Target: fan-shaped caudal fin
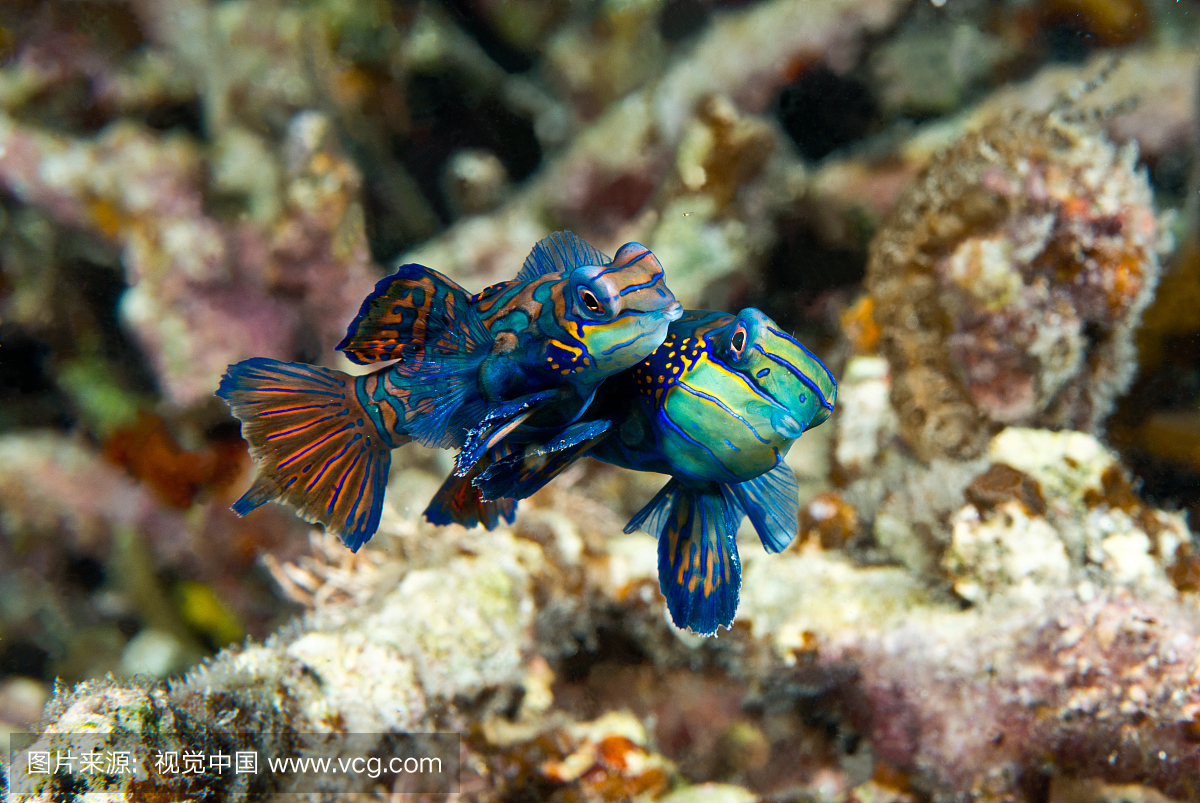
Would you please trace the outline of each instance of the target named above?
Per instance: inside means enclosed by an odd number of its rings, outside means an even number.
[[[229,367],[217,393],[242,423],[242,431],[259,472],[252,486],[232,507],[242,517],[269,500],[279,500],[294,506],[304,519],[321,524],[338,535],[349,548],[355,551],[372,536],[378,527],[390,463],[390,450],[409,440],[405,435],[390,435],[380,425],[380,412],[358,392],[364,377],[355,378],[331,369],[256,357]]]
[[[741,573],[735,535],[741,512],[733,510],[718,488],[699,490],[687,487],[672,479],[626,527],[626,533],[640,528],[658,537],[660,588],[666,600],[672,620],[678,627],[689,629],[701,635],[714,635],[719,627],[730,627],[736,613],[740,591]]]

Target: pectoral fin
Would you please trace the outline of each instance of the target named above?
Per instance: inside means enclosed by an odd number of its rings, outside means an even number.
[[[553,404],[561,400],[564,394],[556,389],[529,394],[496,406],[468,431],[461,450],[457,457],[454,472],[455,476],[464,476],[470,471],[486,452],[495,447],[545,404]]]
[[[734,484],[722,484],[721,489],[727,500],[746,514],[753,525],[767,552],[778,553],[788,546],[795,537],[798,525],[798,487],[793,471],[781,460],[772,470],[746,482]]]

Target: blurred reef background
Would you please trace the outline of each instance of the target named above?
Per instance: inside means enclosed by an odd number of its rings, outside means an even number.
[[[1200,801],[1200,403],[1200,1],[1179,0],[8,0],[0,4],[0,731],[130,731],[149,744],[215,744],[222,731],[287,732],[460,730],[464,801],[1054,801]],[[374,283],[399,261],[424,263],[474,290],[513,276],[537,239],[568,228],[609,253],[630,239],[652,248],[686,308],[761,308],[821,355],[842,383],[833,421],[804,436],[787,458],[801,482],[801,538],[778,557],[745,544],[743,599],[734,629],[706,641],[671,628],[658,593],[653,539],[620,531],[661,479],[581,464],[523,505],[515,526],[490,533],[430,527],[418,518],[452,456],[408,445],[396,455],[380,534],[357,556],[276,505],[239,520],[229,510],[253,471],[235,421],[212,394],[226,365],[255,355],[349,367],[332,349]],[[210,799],[266,799],[290,781],[206,779]],[[81,775],[44,799],[67,800],[90,789]],[[134,783],[119,798],[151,799]]]

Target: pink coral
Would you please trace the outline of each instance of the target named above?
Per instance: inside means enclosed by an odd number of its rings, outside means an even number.
[[[882,637],[821,654],[823,661],[853,660],[860,672],[860,691],[865,697],[865,724],[879,758],[923,779],[923,785],[945,799],[1031,800],[1052,775],[1095,778],[1112,783],[1141,783],[1182,801],[1200,796],[1200,695],[1194,675],[1200,665],[1199,628],[1194,611],[1184,605],[1149,603],[1119,590],[1086,603],[1069,594],[1043,609],[1027,609],[1008,618],[964,630],[913,623]]]
[[[1096,431],[1132,378],[1135,362],[1132,334],[1159,278],[1158,227],[1145,174],[1136,169],[1134,148],[1117,149],[1087,125],[1065,122],[1060,110],[1046,114],[1009,116],[991,123],[936,157],[904,196],[871,245],[867,282],[882,330],[882,348],[894,367],[892,398],[900,416],[902,435],[922,458],[977,456],[990,433],[1005,423]]]
[[[319,356],[329,354],[378,276],[369,259],[358,200],[360,174],[336,150],[325,118],[306,112],[294,119],[289,134],[285,200],[280,217],[263,223],[222,221],[206,211],[201,162],[194,146],[179,137],[160,138],[130,123],[114,123],[91,140],[76,140],[39,131],[0,117],[0,181],[28,204],[42,209],[61,224],[83,228],[121,244],[129,290],[122,303],[122,315],[150,356],[168,398],[180,404],[194,403],[210,396],[227,364],[252,356],[294,358],[302,342]]]

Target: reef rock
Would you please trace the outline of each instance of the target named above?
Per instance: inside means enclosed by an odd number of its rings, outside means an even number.
[[[867,282],[882,333],[881,347],[894,369],[891,397],[899,417],[901,434],[920,457],[973,458],[981,453],[989,436],[1007,424],[1096,431],[1132,378],[1136,359],[1132,335],[1158,281],[1160,233],[1146,176],[1136,168],[1136,146],[1115,147],[1088,124],[1068,120],[1062,108],[1043,114],[1017,114],[994,120],[938,155],[904,194],[871,245]]]
[[[290,595],[310,607],[307,617],[265,641],[227,650],[171,687],[93,683],[59,691],[46,713],[48,733],[73,728],[81,711],[104,733],[152,715],[202,741],[230,729],[255,732],[260,751],[279,751],[286,733],[439,729],[463,733],[462,793],[471,799],[497,800],[533,790],[544,799],[642,800],[670,799],[751,799],[750,794],[842,800],[933,798],[1033,801],[1050,782],[1070,791],[1075,778],[1104,786],[1136,785],[1176,799],[1195,799],[1200,760],[1197,734],[1200,613],[1177,567],[1190,559],[1191,537],[1180,517],[1139,503],[1113,456],[1090,434],[1009,428],[992,440],[980,467],[958,493],[946,545],[925,559],[926,573],[895,565],[861,565],[842,548],[854,526],[854,513],[835,492],[819,496],[803,513],[807,538],[777,556],[745,544],[743,598],[734,628],[716,639],[697,639],[671,627],[657,592],[654,541],[642,534],[619,535],[619,520],[580,493],[551,486],[524,504],[514,527],[489,533],[452,528],[438,531],[388,506],[377,541],[351,558],[331,538],[315,539],[315,553],[294,563],[269,564]],[[286,791],[296,778],[274,777],[269,788]],[[163,735],[142,730],[145,744]]]

